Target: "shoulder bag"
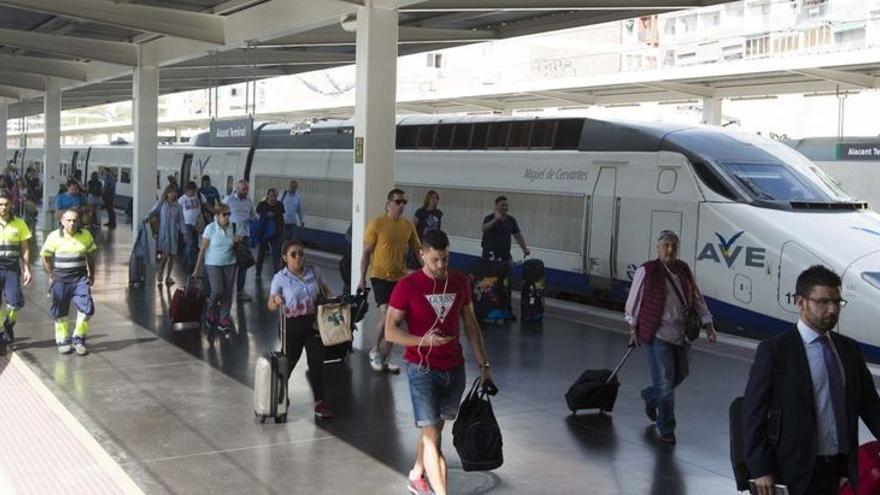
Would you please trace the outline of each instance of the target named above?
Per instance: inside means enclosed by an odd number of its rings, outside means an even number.
[[[317,310],[316,326],[325,347],[328,347],[352,341],[351,305],[342,299],[327,300],[320,282],[315,278],[318,285],[320,298],[325,300],[323,303],[318,305]]]
[[[661,267],[674,290],[683,307],[685,314],[685,336],[689,342],[697,340],[703,327],[702,319],[693,304],[687,304],[681,292],[666,268]],[[696,292],[696,285],[693,290]]]
[[[246,270],[256,264],[254,257],[251,251],[247,246],[240,242],[233,242],[233,253],[239,269]],[[236,229],[233,223],[233,235],[235,236]]]

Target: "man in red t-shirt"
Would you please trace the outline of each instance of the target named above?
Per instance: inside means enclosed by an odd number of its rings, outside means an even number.
[[[386,341],[406,346],[404,357],[416,424],[421,430],[417,446],[417,457],[413,468],[409,474],[409,490],[416,495],[429,494],[446,495],[446,461],[440,450],[442,429],[445,421],[454,421],[465,386],[464,359],[460,342],[462,319],[464,323],[465,334],[479,363],[481,386],[490,381],[489,365],[485,352],[481,333],[470,298],[471,291],[467,278],[460,272],[448,270],[449,242],[447,235],[442,230],[431,230],[424,234],[420,251],[423,267],[400,280],[391,294],[385,325]],[[404,321],[408,330],[402,328]]]

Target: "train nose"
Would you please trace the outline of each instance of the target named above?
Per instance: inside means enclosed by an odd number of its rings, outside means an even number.
[[[880,341],[877,335],[876,322],[880,320],[880,252],[874,252],[858,259],[845,270],[842,276],[842,297],[848,301],[846,307],[842,309],[839,326],[841,332],[854,338],[877,345]]]

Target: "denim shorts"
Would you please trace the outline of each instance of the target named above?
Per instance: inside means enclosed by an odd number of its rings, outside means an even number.
[[[405,367],[410,389],[416,427],[422,427],[438,425],[445,421],[451,421],[456,418],[459,406],[465,387],[465,373],[463,365],[448,371],[429,369],[426,373],[420,370],[418,365],[406,361]]]

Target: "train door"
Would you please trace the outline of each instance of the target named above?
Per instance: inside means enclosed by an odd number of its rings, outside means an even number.
[[[616,248],[617,235],[619,202],[616,196],[616,186],[617,170],[613,167],[601,167],[593,192],[590,205],[588,260],[587,266],[589,276],[609,278],[614,278],[614,256]]]
[[[179,181],[179,185],[184,188],[188,182],[192,180],[191,170],[192,168],[193,154],[188,153],[183,155],[180,170]]]

